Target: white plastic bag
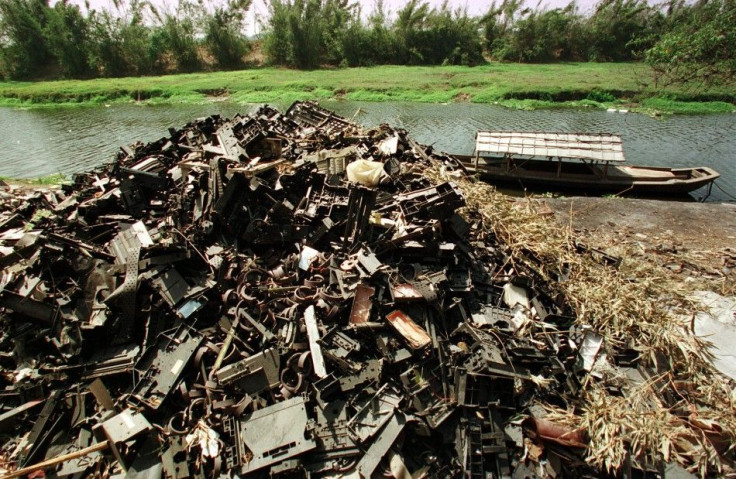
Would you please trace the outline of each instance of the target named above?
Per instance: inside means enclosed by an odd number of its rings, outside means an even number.
[[[349,164],[346,169],[348,181],[358,183],[364,186],[373,187],[377,186],[384,172],[382,163],[378,162],[359,159]]]

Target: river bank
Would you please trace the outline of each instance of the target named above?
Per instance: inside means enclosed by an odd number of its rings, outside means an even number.
[[[567,198],[540,198],[529,200],[537,214],[553,216],[561,226],[570,229],[571,234],[590,247],[602,249],[608,253],[623,258],[624,263],[632,260],[646,263],[652,270],[652,274],[670,282],[681,291],[710,290],[726,296],[736,296],[736,204],[665,201],[649,199],[571,197]]]
[[[647,65],[639,63],[591,63],[525,64],[495,63],[476,67],[441,66],[431,67],[386,66],[305,71],[279,68],[263,68],[237,71],[126,78],[38,82],[0,82],[0,106],[27,108],[66,105],[104,105],[135,102],[151,104],[203,103],[227,100],[234,103],[287,103],[301,99],[340,99],[371,102],[402,101],[435,103],[466,102],[497,105],[520,109],[567,108],[594,109],[615,109],[637,111],[653,115],[719,113],[736,111],[736,94],[731,86],[714,87],[709,89],[675,88],[661,89],[655,87],[651,70]]]

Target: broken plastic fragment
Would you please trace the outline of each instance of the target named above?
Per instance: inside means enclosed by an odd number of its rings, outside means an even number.
[[[524,287],[517,286],[511,283],[507,283],[503,288],[503,302],[510,308],[514,308],[518,303],[528,309],[530,308],[530,302],[527,291]]]
[[[583,368],[587,371],[591,371],[595,363],[599,351],[603,342],[603,336],[597,334],[592,332],[586,332],[579,352],[583,362]]]
[[[308,246],[304,246],[301,252],[299,263],[299,268],[305,271],[308,271],[310,267],[312,262],[316,259],[320,252]]]
[[[209,458],[214,458],[219,456],[220,446],[219,434],[205,423],[201,419],[197,424],[192,432],[186,436],[185,440],[189,449],[193,448],[195,445],[199,445],[202,455]]]

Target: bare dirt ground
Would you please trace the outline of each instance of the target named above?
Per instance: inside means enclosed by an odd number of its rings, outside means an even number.
[[[569,197],[536,199],[539,214],[553,215],[562,226],[572,228],[580,239],[590,246],[600,248],[624,258],[636,256],[651,264],[658,274],[664,274],[687,290],[705,289],[729,296],[736,294],[736,204],[716,203],[695,203],[641,199]]]

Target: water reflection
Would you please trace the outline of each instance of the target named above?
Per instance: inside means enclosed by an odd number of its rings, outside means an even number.
[[[328,108],[368,126],[384,123],[407,129],[416,140],[444,151],[467,154],[472,152],[475,131],[482,129],[541,131],[609,132],[623,135],[625,155],[630,164],[679,167],[702,165],[714,167],[722,176],[718,183],[727,190],[736,190],[736,115],[680,116],[659,120],[636,114],[564,110],[531,112],[505,109],[489,105],[461,104],[375,103],[340,101],[323,102]],[[0,176],[35,177],[61,172],[68,173],[83,171],[111,160],[119,146],[137,141],[151,141],[167,135],[168,127],[180,127],[195,118],[217,113],[229,117],[237,113],[247,113],[257,107],[220,103],[203,105],[170,105],[160,106],[116,105],[105,107],[17,110],[0,108]],[[727,201],[728,196],[714,188],[710,201]],[[283,109],[289,105],[275,105]]]

